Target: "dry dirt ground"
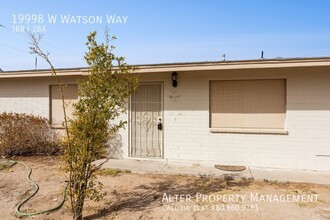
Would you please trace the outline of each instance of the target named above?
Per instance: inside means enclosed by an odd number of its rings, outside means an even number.
[[[103,189],[107,194],[101,202],[87,201],[85,205],[84,218],[89,219],[193,219],[305,219],[330,219],[330,186],[296,183],[283,183],[264,181],[245,182],[241,181],[225,181],[218,178],[184,176],[178,175],[142,174],[123,172],[115,175],[110,171],[99,176],[99,180],[104,184]],[[23,211],[36,211],[54,207],[60,201],[65,179],[58,169],[61,164],[59,158],[53,157],[30,157],[28,158],[15,158],[15,160],[23,161],[33,168],[32,178],[39,184],[40,190],[36,197],[23,207]],[[33,187],[27,180],[28,171],[22,164],[17,164],[8,170],[0,171],[0,219],[17,219],[14,215],[17,204],[25,198],[33,191]],[[60,210],[47,214],[30,217],[34,219],[72,219],[67,202]],[[292,201],[293,197],[298,198],[299,194],[300,200]]]

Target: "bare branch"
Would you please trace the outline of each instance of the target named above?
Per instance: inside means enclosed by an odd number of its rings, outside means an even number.
[[[45,53],[40,47],[40,42],[43,37],[40,33],[36,34],[29,31],[27,33],[29,36],[31,41],[29,44],[31,45],[30,48],[32,54],[35,54],[44,59],[49,65],[51,70],[52,76],[54,76],[60,88],[60,94],[62,102],[62,107],[64,115],[64,121],[67,138],[69,139],[69,144],[70,142],[70,137],[68,129],[68,120],[66,110],[67,104],[66,106],[63,88],[63,85],[61,81],[59,76],[58,76],[55,68],[49,58],[49,52]]]
[[[56,81],[59,86],[60,94],[62,103],[62,107],[64,116],[64,124],[67,138],[68,142],[68,150],[70,154],[72,151],[72,143],[69,132],[68,121],[66,110],[67,104],[66,106],[63,88],[63,84],[61,82],[60,78],[57,74],[56,70],[49,58],[49,52],[45,53],[40,47],[40,40],[41,42],[43,36],[41,34],[37,34],[37,35],[31,32],[27,32],[30,38],[31,42],[29,43],[30,45],[31,54],[35,54],[42,58],[43,59],[49,64],[51,71],[52,76],[54,76]],[[69,168],[69,176],[70,186],[72,183],[71,184],[72,177],[72,172],[73,168],[72,163],[68,164]],[[72,187],[69,187],[69,194],[72,195]],[[71,196],[71,203],[73,202]]]

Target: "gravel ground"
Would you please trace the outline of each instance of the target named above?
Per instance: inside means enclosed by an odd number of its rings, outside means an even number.
[[[264,181],[245,182],[239,181],[224,181],[217,178],[176,175],[152,174],[141,174],[126,172],[120,172],[112,170],[107,170],[100,175],[98,179],[103,185],[103,191],[108,194],[99,202],[85,201],[84,219],[193,219],[295,219],[330,219],[330,186],[326,186],[314,184],[294,183],[284,183]],[[32,178],[40,185],[40,192],[27,204],[23,207],[22,211],[37,211],[56,206],[60,200],[65,184],[65,176],[58,170],[62,163],[58,157],[20,157],[13,160],[23,161],[33,168]],[[0,171],[0,213],[1,219],[15,219],[15,207],[34,190],[27,179],[28,171],[22,164],[16,164],[12,168]],[[54,212],[33,217],[33,219],[72,219],[68,206],[68,202],[59,210]]]

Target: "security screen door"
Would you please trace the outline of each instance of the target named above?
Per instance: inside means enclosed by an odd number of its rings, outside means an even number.
[[[139,85],[137,92],[131,96],[130,110],[131,114],[130,121],[130,138],[131,142],[130,147],[130,157],[139,157],[160,158],[162,157],[163,139],[163,110],[163,104],[162,83],[144,83]]]

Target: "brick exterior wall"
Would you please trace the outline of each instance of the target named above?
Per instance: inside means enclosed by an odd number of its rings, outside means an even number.
[[[0,112],[10,112],[23,113],[37,115],[44,117],[49,118],[49,109],[50,105],[49,94],[49,85],[56,85],[55,79],[46,77],[44,78],[28,78],[6,79],[0,79]],[[77,83],[77,78],[73,77],[66,77],[61,80],[65,83]]]
[[[163,82],[164,86],[164,159],[174,162],[188,162],[206,164],[225,164],[277,168],[283,168],[307,170],[330,171],[330,157],[317,155],[330,155],[330,69],[326,67],[315,67],[311,68],[296,68],[231,70],[213,71],[179,72],[178,87],[172,88],[171,72],[140,74],[140,82]],[[261,79],[275,79],[277,78],[285,78],[287,82],[287,110],[285,124],[288,135],[265,134],[211,133],[209,126],[209,80]],[[50,79],[34,78],[36,79],[0,79],[0,112],[6,111],[21,112],[49,117],[49,84],[54,82]],[[115,157],[128,158],[129,142],[128,125],[125,129],[121,130],[112,144],[115,148],[116,153]],[[66,78],[67,83],[77,82],[77,78]],[[128,115],[123,115],[122,118],[128,120]]]
[[[170,73],[146,74],[140,76],[140,81],[164,81],[164,158],[170,161],[186,161],[205,164],[226,164],[262,167],[300,169],[326,171],[330,171],[330,157],[318,156],[316,155],[330,155],[330,73],[328,68],[306,68],[302,69],[296,68],[284,69],[241,70],[235,70],[199,72],[189,72],[179,73],[178,88],[172,88]],[[209,80],[261,79],[275,79],[284,77],[287,81],[287,111],[285,125],[288,135],[265,134],[247,134],[211,133],[209,127]]]

